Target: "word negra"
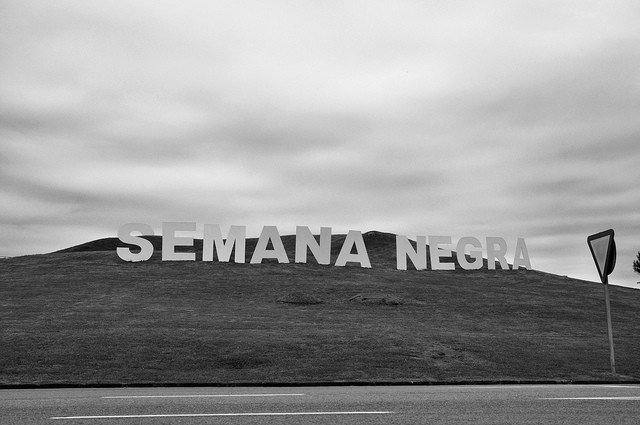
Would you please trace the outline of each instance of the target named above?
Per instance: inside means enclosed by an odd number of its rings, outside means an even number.
[[[442,260],[452,258],[452,238],[448,236],[416,236],[415,247],[406,236],[396,235],[396,262],[398,270],[407,270],[407,258],[417,270],[427,270],[427,244],[429,248],[429,257],[432,270],[455,270],[455,263]],[[225,239],[219,224],[204,224],[202,261],[213,261],[215,251],[219,262],[229,262],[233,253],[235,263],[245,263],[246,226],[231,226]],[[196,222],[164,222],[162,226],[162,261],[196,261],[196,252],[177,252],[176,247],[193,247],[194,235],[184,236],[185,232],[196,232]],[[332,228],[328,227],[321,227],[318,242],[307,226],[297,226],[295,238],[295,263],[306,263],[308,251],[312,254],[319,265],[330,265]],[[127,223],[118,230],[118,237],[121,242],[139,247],[136,253],[127,247],[117,247],[117,254],[122,260],[133,262],[150,260],[155,249],[151,242],[140,235],[154,235],[152,227],[143,223]],[[267,259],[274,259],[281,263],[289,263],[289,259],[276,226],[264,226],[250,260],[250,264],[258,264]],[[361,231],[349,230],[334,264],[336,266],[344,266],[348,263],[358,263],[361,267],[372,268]],[[459,239],[455,247],[455,256],[460,267],[466,270],[477,270],[483,267],[483,245],[479,239],[467,236]],[[489,270],[495,270],[497,261],[503,270],[510,269],[506,257],[508,248],[505,240],[500,237],[486,237],[485,244]],[[532,269],[527,248],[524,238],[517,238],[512,265],[514,270],[521,267]],[[180,231],[183,236],[177,236]]]

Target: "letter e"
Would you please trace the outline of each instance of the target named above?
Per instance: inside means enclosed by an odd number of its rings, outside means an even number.
[[[429,236],[428,240],[429,240],[431,267],[432,270],[455,270],[455,263],[443,263],[440,261],[441,257],[451,257],[451,248],[441,248],[440,245],[443,244],[451,245],[451,236]]]
[[[176,252],[175,250],[176,246],[193,246],[193,235],[186,237],[180,237],[176,236],[176,231],[187,231],[192,232],[196,230],[196,222],[165,222],[162,226],[162,231],[163,235],[162,240],[162,261],[195,261],[196,256],[195,252]]]

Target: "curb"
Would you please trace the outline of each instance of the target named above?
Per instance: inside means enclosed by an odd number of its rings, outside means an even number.
[[[448,386],[503,385],[620,385],[625,384],[640,385],[640,379],[626,379],[622,380],[488,380],[466,381],[404,381],[388,382],[384,381],[364,382],[360,381],[328,382],[251,382],[225,383],[205,383],[199,382],[181,383],[78,383],[44,384],[0,384],[0,390],[21,389],[40,389],[105,388],[175,388],[198,387],[266,387],[319,387],[324,386],[328,387],[351,386]]]

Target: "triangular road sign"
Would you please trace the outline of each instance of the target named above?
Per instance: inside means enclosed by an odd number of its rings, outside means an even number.
[[[614,231],[611,229],[592,235],[588,236],[587,241],[602,282],[606,284],[608,275],[612,272],[615,266],[616,258],[616,248],[614,238]]]

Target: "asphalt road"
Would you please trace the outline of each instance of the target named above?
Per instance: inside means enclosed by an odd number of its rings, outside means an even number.
[[[78,425],[137,424],[367,424],[618,424],[640,424],[640,385],[525,385],[519,386],[395,386],[239,388],[155,388],[0,390],[0,424],[18,424]]]

